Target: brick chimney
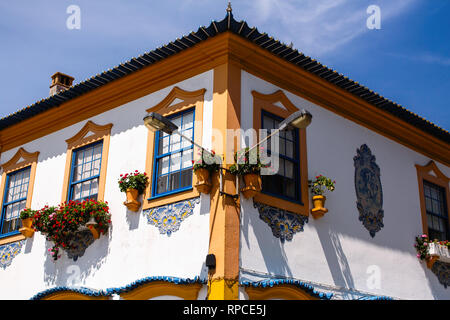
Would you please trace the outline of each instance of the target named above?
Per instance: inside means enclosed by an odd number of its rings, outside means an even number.
[[[51,96],[67,89],[72,85],[74,78],[68,75],[64,74],[60,72],[56,72],[55,74],[51,76],[52,82],[51,81],[50,92],[50,96]]]

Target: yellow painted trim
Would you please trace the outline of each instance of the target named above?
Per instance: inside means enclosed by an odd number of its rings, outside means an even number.
[[[208,300],[237,300],[239,296],[239,284],[237,279],[233,280],[219,279],[213,279],[209,285],[209,291]]]
[[[129,292],[120,294],[120,297],[126,300],[147,300],[155,297],[167,295],[180,297],[186,300],[197,300],[199,291],[202,287],[202,285],[198,283],[188,284],[178,284],[170,283],[162,281],[154,281],[156,282],[151,282],[138,287]]]
[[[210,211],[210,228],[209,253],[216,256],[216,268],[210,272],[209,292],[208,299],[218,299],[237,300],[239,296],[235,286],[229,286],[225,284],[237,282],[239,275],[240,207],[239,202],[230,197],[219,194],[219,175],[215,173],[212,177],[212,183]],[[233,163],[233,159],[226,159],[227,154],[226,150],[232,149],[237,150],[240,146],[240,138],[232,142],[227,140],[227,129],[240,129],[241,97],[241,68],[230,61],[214,69],[213,104],[212,126],[214,130],[220,131],[222,135],[222,141],[216,141],[223,146],[221,150],[216,144],[212,146],[216,153],[225,155],[224,163],[229,167]],[[225,171],[223,176],[224,192],[231,194],[236,194],[236,177]]]
[[[157,112],[165,116],[172,115],[191,108],[195,108],[194,140],[197,144],[202,145],[203,128],[204,96],[206,89],[201,89],[194,91],[186,91],[178,87],[174,87],[164,99],[156,105],[146,110],[148,112]],[[154,151],[155,133],[148,129],[147,142],[147,147],[145,171],[151,178],[146,190],[144,200],[143,210],[159,206],[200,196],[199,192],[195,187],[191,190],[178,193],[158,198],[148,200],[152,193],[151,187],[152,187],[151,179],[153,179]],[[194,145],[194,160],[197,159],[198,148]],[[197,182],[197,178],[194,174],[192,180],[194,186]],[[175,99],[181,99],[181,102],[174,104]]]
[[[248,295],[249,300],[267,300],[271,299],[294,300],[319,300],[319,298],[310,295],[301,289],[291,285],[281,285],[277,286],[265,288],[256,287],[246,287],[245,290]]]
[[[16,242],[18,241],[25,240],[26,238],[24,235],[20,234],[16,235],[15,235],[0,239],[0,245],[4,245],[10,243]]]
[[[447,208],[447,213],[450,214],[450,191],[449,186],[450,178],[445,175],[437,166],[434,161],[430,161],[427,165],[421,166],[417,164],[415,165],[417,172],[419,192],[420,203],[422,223],[423,229],[423,233],[428,235],[428,226],[426,210],[426,202],[424,194],[423,181],[425,180],[429,182],[444,188],[445,189]],[[448,227],[450,231],[450,219],[447,221],[449,222]],[[433,171],[435,175],[429,174]]]
[[[94,296],[90,296],[79,293],[68,291],[61,291],[63,292],[59,292],[53,293],[41,299],[42,300],[110,300],[110,298],[106,296],[100,296],[98,297]]]
[[[66,160],[61,201],[62,202],[68,201],[69,184],[71,165],[73,150],[98,141],[103,140],[101,168],[98,189],[98,196],[97,200],[104,201],[106,176],[108,159],[109,147],[112,123],[104,125],[98,125],[91,121],[88,121],[79,132],[72,137],[66,140],[67,145]]]
[[[6,179],[7,175],[15,171],[19,170],[23,168],[30,167],[30,176],[28,186],[26,205],[26,208],[31,208],[32,198],[34,187],[35,180],[36,170],[38,159],[40,152],[38,151],[31,153],[27,152],[24,148],[20,148],[12,158],[8,161],[2,165],[3,172],[2,175],[2,181],[0,187],[0,205],[3,206],[3,199],[5,191],[6,185]],[[14,235],[0,240],[0,245],[13,242],[20,241],[26,238],[21,234],[19,235]],[[22,162],[18,160],[23,159]]]
[[[299,142],[300,164],[299,169],[301,189],[302,204],[301,204],[265,194],[261,192],[254,197],[254,201],[277,207],[292,212],[308,216],[309,212],[308,181],[307,153],[306,138],[306,129],[301,129],[299,132]],[[293,113],[299,110],[287,97],[281,90],[278,90],[271,94],[263,94],[256,91],[252,91],[253,99],[253,127],[259,136],[259,129],[261,129],[261,112],[263,110],[281,117],[286,118]],[[281,102],[286,109],[284,109],[276,105],[277,102]]]

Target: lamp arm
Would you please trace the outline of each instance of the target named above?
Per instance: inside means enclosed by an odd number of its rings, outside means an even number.
[[[257,146],[271,138],[274,135],[285,129],[287,126],[287,124],[282,124],[279,128],[275,130],[276,131],[272,133],[262,140],[256,144],[249,148],[248,152],[250,153],[250,151],[257,147]]]

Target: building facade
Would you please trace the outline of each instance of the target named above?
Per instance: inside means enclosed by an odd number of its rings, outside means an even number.
[[[50,97],[0,120],[2,220],[1,239],[0,299],[389,299],[449,299],[450,269],[444,249],[431,262],[419,260],[414,246],[416,237],[425,234],[443,241],[449,238],[450,133],[442,129],[312,59],[235,19],[230,10],[224,19],[73,86],[71,77],[61,74],[52,83],[59,86]],[[309,127],[279,133],[280,163],[276,175],[262,177],[262,190],[250,198],[243,195],[244,182],[226,170],[212,175],[209,193],[200,192],[192,161],[198,158],[197,149],[191,142],[178,136],[151,131],[144,124],[143,117],[150,111],[167,117],[177,124],[181,132],[203,147],[221,156],[225,169],[234,162],[232,151],[253,145],[261,131],[277,128],[282,120],[304,108],[313,116]],[[52,243],[39,231],[26,238],[18,214],[25,208],[37,209],[87,197],[108,203],[112,223],[107,233],[96,239],[81,239],[77,253],[63,251],[56,262],[49,253]],[[149,183],[135,212],[123,204],[127,198],[119,189],[119,176],[136,170],[148,174]],[[336,190],[328,193],[325,205],[328,210],[323,216],[312,215],[313,204],[308,182],[321,174],[336,181]],[[206,265],[207,254],[214,254],[215,266]]]

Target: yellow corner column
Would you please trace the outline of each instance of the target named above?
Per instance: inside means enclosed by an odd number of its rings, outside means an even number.
[[[220,184],[219,175],[215,174],[212,179],[213,185],[211,193],[210,226],[209,253],[216,256],[216,268],[210,271],[208,286],[208,300],[237,300],[239,296],[238,286],[239,278],[239,247],[240,225],[240,209],[239,200],[225,195],[221,195],[219,191]],[[240,129],[241,71],[239,66],[228,61],[214,69],[213,102],[213,114],[212,119],[213,129],[213,138],[212,145],[217,154],[224,155],[224,167],[228,168],[234,160],[226,158],[226,150],[239,146],[239,140],[227,141],[227,129]],[[224,192],[231,194],[236,194],[235,176],[224,172],[223,178]],[[214,132],[220,132],[222,136],[218,137]],[[233,146],[227,145],[232,143]]]

